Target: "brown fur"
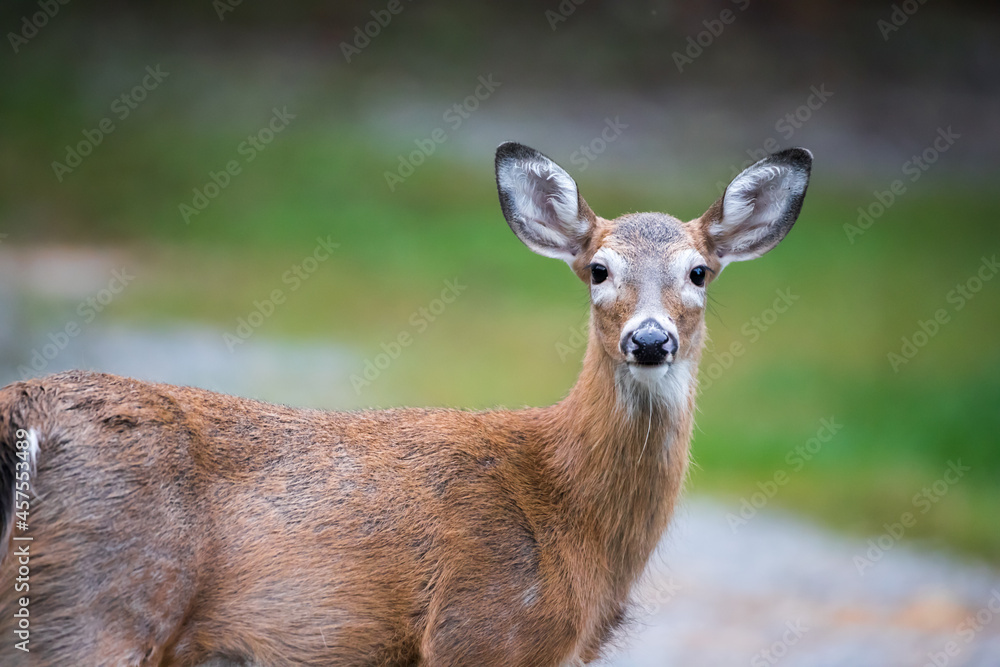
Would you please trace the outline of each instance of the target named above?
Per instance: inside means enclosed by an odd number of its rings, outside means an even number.
[[[613,307],[593,310],[590,339],[579,380],[566,399],[548,408],[477,412],[412,409],[342,413],[295,409],[200,390],[77,371],[9,385],[0,394],[0,487],[10,482],[17,429],[35,429],[41,438],[30,518],[30,593],[13,592],[18,559],[8,556],[0,568],[0,664],[64,665],[186,666],[217,658],[266,665],[504,665],[533,667],[588,662],[596,658],[625,617],[629,593],[669,521],[685,477],[696,389],[693,380],[681,406],[653,402],[638,411],[623,409],[615,377],[623,362],[617,336],[636,303],[628,288]],[[590,257],[604,245],[638,260],[658,258],[667,263],[680,248],[697,248],[718,267],[704,234],[718,203],[703,219],[687,224],[657,213],[604,221],[579,201],[591,228],[573,269],[587,282]],[[704,338],[704,310],[683,306],[673,284],[663,284],[663,306],[678,325],[681,358],[697,364]],[[31,654],[12,648],[18,596],[30,596]],[[9,528],[12,517],[4,511],[0,531]]]
[[[103,664],[101,656],[121,656],[123,665],[195,664],[213,655],[245,657],[271,665],[381,664],[554,665],[581,647],[592,658],[621,612],[628,594],[665,524],[684,471],[689,423],[656,425],[675,434],[680,447],[634,466],[646,427],[592,416],[613,413],[613,395],[589,388],[601,378],[586,378],[567,400],[553,408],[478,413],[436,410],[396,410],[347,414],[292,409],[190,388],[144,383],[104,374],[73,372],[9,386],[0,392],[0,430],[30,424],[43,435],[32,515],[31,606],[34,665]],[[2,569],[1,635],[11,638],[13,558]],[[4,665],[14,656],[8,640],[0,648]]]

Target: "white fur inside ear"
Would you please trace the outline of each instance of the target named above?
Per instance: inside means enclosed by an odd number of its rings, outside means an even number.
[[[586,232],[586,221],[581,219],[579,215],[578,196],[578,190],[575,181],[563,170],[550,161],[548,172],[539,174],[551,183],[553,188],[547,199],[547,203],[552,207],[558,221],[577,234],[582,234]]]
[[[537,253],[572,263],[578,250],[579,240],[588,232],[589,222],[580,215],[577,185],[570,175],[549,159],[540,156],[529,160],[516,160],[499,173],[499,186],[511,196],[514,214],[524,233],[522,240]]]
[[[780,221],[789,204],[790,198],[803,191],[807,183],[807,174],[785,165],[769,164],[749,168],[738,176],[727,188],[723,201],[722,218],[709,226],[709,233],[717,238],[724,252],[720,259],[724,265],[730,261],[750,259],[763,253],[757,251],[756,245],[771,232],[774,225]]]

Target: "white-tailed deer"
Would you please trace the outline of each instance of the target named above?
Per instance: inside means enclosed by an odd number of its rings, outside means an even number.
[[[696,372],[705,336],[706,287],[730,261],[759,257],[783,239],[798,216],[809,178],[812,155],[804,149],[784,150],[744,170],[702,217],[686,223],[661,213],[636,213],[609,220],[596,216],[580,196],[575,181],[548,157],[523,145],[505,142],[496,152],[496,174],[502,211],[514,233],[534,252],[566,261],[591,292],[591,329],[580,378],[565,400],[547,408],[478,412],[414,409],[343,413],[293,409],[191,388],[149,383],[93,372],[69,372],[7,386],[0,391],[0,547],[7,552],[0,574],[0,663],[59,667],[195,665],[212,658],[257,665],[545,666],[582,664],[594,660],[626,617],[629,592],[666,527],[685,477],[696,392]],[[24,509],[31,510],[28,533],[12,526]],[[25,504],[27,479],[37,499]]]

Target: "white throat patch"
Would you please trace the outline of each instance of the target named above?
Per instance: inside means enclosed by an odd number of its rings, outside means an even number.
[[[646,367],[627,364],[620,365],[616,373],[616,387],[619,403],[631,416],[649,408],[650,400],[665,406],[672,415],[687,411],[691,387],[695,376],[695,366],[690,360],[682,359],[671,364],[652,367]]]

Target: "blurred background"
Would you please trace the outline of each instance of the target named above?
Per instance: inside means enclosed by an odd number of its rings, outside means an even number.
[[[548,154],[572,173],[592,208],[606,218],[637,210],[665,211],[687,220],[701,215],[740,169],[770,151],[801,144],[815,153],[813,179],[799,222],[784,243],[763,260],[733,267],[713,286],[688,502],[642,592],[640,629],[608,664],[1000,664],[1000,446],[1000,321],[998,155],[1000,139],[1000,8],[976,2],[836,2],[521,0],[499,3],[182,1],[159,7],[112,2],[91,5],[7,1],[0,10],[6,50],[0,59],[0,384],[78,367],[203,387],[295,405],[340,409],[406,404],[476,408],[549,404],[565,395],[578,373],[585,339],[588,293],[562,263],[534,256],[511,234],[498,210],[492,152],[501,140],[519,140]],[[812,630],[793,634],[796,618]]]

